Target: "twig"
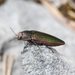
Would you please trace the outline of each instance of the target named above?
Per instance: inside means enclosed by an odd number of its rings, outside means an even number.
[[[72,16],[75,20],[75,12],[74,12],[70,10],[68,10],[68,15]]]
[[[12,67],[14,61],[14,57],[13,55],[10,59],[9,66],[8,65],[7,75],[11,75]]]
[[[71,0],[68,0],[69,5],[74,9],[75,9],[75,1]]]
[[[62,23],[73,30],[74,32],[75,30],[75,22],[74,21],[70,21],[69,19],[69,22],[65,21],[65,19],[63,15],[62,16],[61,12],[59,12],[57,8],[51,3],[50,3],[45,0],[40,0],[41,3],[53,14],[56,18],[57,19]]]
[[[6,68],[7,64],[6,66],[7,58],[7,54],[5,53],[3,57],[3,75],[6,75]]]

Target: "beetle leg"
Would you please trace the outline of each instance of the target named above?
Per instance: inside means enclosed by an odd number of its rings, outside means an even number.
[[[46,44],[46,47],[50,49],[53,53],[57,53],[57,51],[53,48],[51,46],[47,46]]]
[[[26,53],[25,49],[25,47],[26,49],[29,44],[29,42],[27,42],[27,43],[24,47],[22,52],[21,53],[22,55],[25,51]],[[25,45],[25,40],[24,43]]]
[[[40,52],[41,50],[37,43],[32,40],[31,41],[39,48]]]
[[[29,43],[28,41],[27,44],[26,44],[24,40],[24,45],[25,43],[26,45],[25,44],[24,49],[27,48],[27,47]]]

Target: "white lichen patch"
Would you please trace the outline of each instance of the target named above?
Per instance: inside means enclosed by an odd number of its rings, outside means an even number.
[[[22,53],[22,61],[23,71],[23,75],[74,75],[75,73],[75,67],[73,67],[72,62],[71,64],[68,60],[66,61],[59,56],[61,55],[58,55],[59,53],[57,55],[56,51],[54,54],[51,49],[50,49],[45,46],[38,46],[40,47],[33,45],[28,45],[28,47],[24,49],[24,53]]]

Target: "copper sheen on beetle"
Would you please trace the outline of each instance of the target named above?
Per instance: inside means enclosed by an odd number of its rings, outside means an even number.
[[[56,37],[42,32],[33,30],[29,31],[27,30],[25,31],[19,32],[18,35],[18,40],[29,41],[27,42],[37,43],[35,44],[40,45],[53,46],[57,46],[64,45],[66,43],[60,39]]]

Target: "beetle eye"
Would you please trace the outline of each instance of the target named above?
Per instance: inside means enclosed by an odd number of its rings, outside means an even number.
[[[23,37],[19,37],[20,41],[22,38]]]
[[[18,35],[18,39],[21,40],[23,36],[23,33],[20,32]]]
[[[21,40],[22,38],[23,37],[18,37],[18,40]]]

